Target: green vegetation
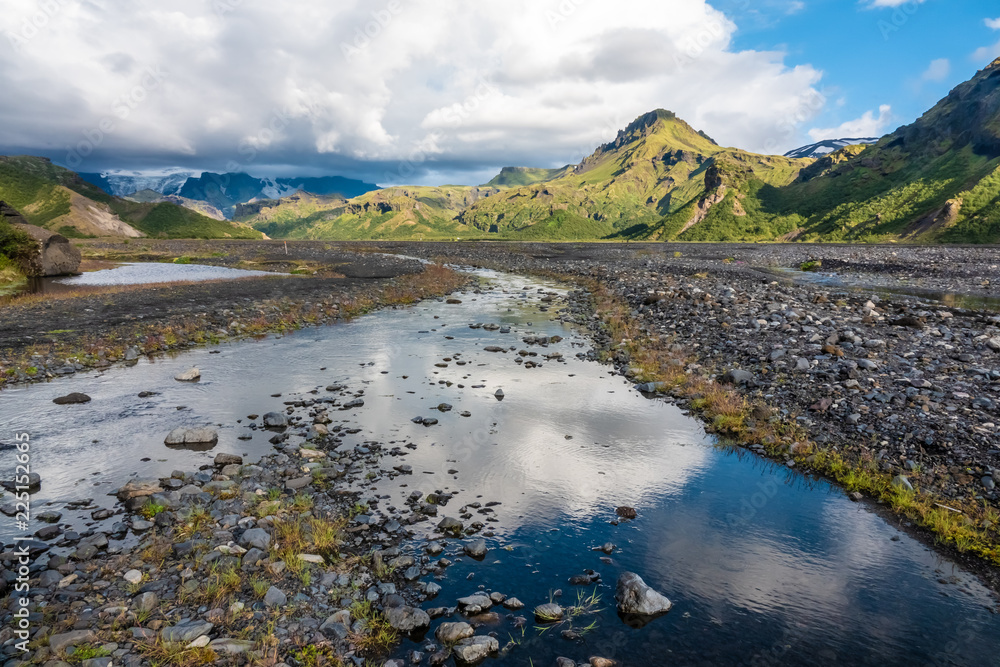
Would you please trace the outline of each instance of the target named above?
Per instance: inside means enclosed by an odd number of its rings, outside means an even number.
[[[579,240],[600,239],[612,235],[614,231],[610,224],[593,220],[565,211],[558,211],[549,217],[525,227],[505,233],[504,238],[519,240]]]
[[[17,286],[24,282],[28,263],[35,253],[36,243],[27,233],[14,227],[0,218],[0,290]]]
[[[762,155],[720,146],[669,111],[658,110],[643,115],[578,164],[556,169],[506,167],[485,186],[393,187],[350,198],[299,193],[279,200],[260,200],[238,206],[241,222],[218,221],[172,203],[131,201],[111,197],[72,173],[39,158],[0,157],[0,197],[23,211],[29,221],[76,237],[97,234],[103,218],[84,211],[97,208],[149,235],[159,237],[258,238],[261,231],[273,238],[349,240],[417,240],[480,239],[575,241],[587,240],[881,242],[1000,243],[1000,58],[915,121],[870,146],[849,146],[815,161]],[[215,176],[200,183],[199,196],[223,205],[230,199]],[[259,182],[244,174],[227,186],[244,192],[259,191]]]
[[[349,610],[353,619],[361,621],[364,628],[361,633],[352,635],[352,643],[359,649],[362,654],[377,654],[383,652],[396,643],[398,636],[397,632],[390,626],[384,614],[376,609],[372,603],[367,601],[356,601]]]
[[[76,173],[55,165],[46,159],[28,156],[0,156],[0,198],[18,210],[29,223],[57,231],[68,238],[85,238],[112,234],[109,224],[118,220],[150,236],[169,238],[261,238],[260,233],[241,225],[215,220],[173,203],[145,203],[120,199],[81,179]]]
[[[261,234],[249,227],[226,221],[221,221],[206,217],[195,211],[170,203],[145,203],[116,199],[111,205],[111,210],[123,220],[129,222],[132,226],[150,236],[164,238],[194,238],[198,239],[229,238],[260,239]]]
[[[486,184],[486,187],[503,188],[520,187],[551,180],[573,169],[573,164],[557,169],[518,167],[504,167],[499,174]]]
[[[80,664],[86,660],[103,657],[111,655],[110,651],[102,647],[96,646],[79,646],[74,649],[72,654],[68,656],[69,661],[74,664]]]
[[[154,502],[150,500],[140,509],[140,513],[148,520],[152,520],[156,516],[166,510],[166,506]]]

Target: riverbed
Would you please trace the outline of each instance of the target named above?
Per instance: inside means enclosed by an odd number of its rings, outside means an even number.
[[[828,484],[720,443],[674,404],[646,398],[608,368],[583,358],[591,345],[583,333],[555,316],[566,291],[559,284],[482,271],[483,289],[402,309],[386,310],[342,324],[184,352],[49,383],[12,388],[0,393],[0,440],[10,442],[13,431],[31,432],[33,468],[43,479],[32,505],[64,512],[63,527],[83,534],[106,529],[121,516],[95,522],[93,511],[116,508],[112,492],[130,477],[161,477],[209,464],[219,452],[238,453],[251,462],[272,451],[273,432],[261,428],[259,415],[329,394],[327,387],[345,387],[365,404],[333,413],[344,447],[398,447],[406,456],[386,457],[385,471],[406,463],[408,475],[384,474],[355,483],[355,491],[381,501],[366,520],[391,519],[412,492],[453,494],[440,516],[467,514],[466,525],[479,521],[490,552],[482,562],[462,556],[462,541],[449,539],[443,555],[455,562],[434,579],[443,589],[430,606],[451,607],[457,598],[483,590],[515,596],[526,604],[527,625],[519,627],[514,612],[487,627],[510,650],[493,663],[549,665],[562,655],[584,663],[593,654],[631,664],[997,664],[992,594],[972,576]],[[614,584],[623,571],[634,571],[675,603],[672,612],[640,628],[629,627],[615,612]],[[570,607],[580,596],[594,601],[573,623],[539,630],[531,620],[531,608],[551,599]],[[177,426],[218,428],[219,444],[201,451],[167,448],[162,441]],[[430,565],[423,546],[438,539],[434,521],[411,524],[401,550]],[[435,626],[456,616],[436,619],[426,639],[405,640],[396,654],[405,659],[432,639]],[[85,405],[56,406],[51,399],[77,391],[93,398]],[[601,577],[587,586],[571,586],[567,579],[590,569]],[[202,371],[200,383],[180,383],[172,378],[195,365]],[[635,520],[619,520],[615,507],[635,507]],[[65,503],[89,498],[86,509],[68,510]],[[129,539],[111,541],[110,550],[128,548]],[[0,532],[6,543],[14,536],[7,521]],[[609,554],[594,549],[609,542],[615,545]]]

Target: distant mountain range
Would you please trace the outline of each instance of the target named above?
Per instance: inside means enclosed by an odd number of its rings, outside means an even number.
[[[21,209],[31,222],[73,234],[237,235],[265,233],[276,238],[333,239],[405,239],[492,238],[544,240],[819,241],[1000,242],[1000,59],[996,59],[914,122],[880,139],[830,139],[776,157],[723,147],[667,110],[658,110],[642,115],[580,163],[556,168],[507,167],[484,186],[398,187],[378,189],[373,185],[337,176],[313,179],[262,179],[243,174],[188,174],[178,169],[151,175],[122,173],[89,175],[91,182],[37,157],[0,158],[0,198]],[[120,194],[142,185],[125,199],[104,193],[94,181]],[[217,218],[234,216],[236,224]]]
[[[784,154],[785,157],[796,158],[816,158],[824,156],[837,151],[845,147],[853,145],[868,145],[878,143],[878,137],[874,138],[851,138],[833,139],[825,140],[795,149]]]
[[[115,196],[128,197],[142,191],[152,191],[162,195],[181,197],[181,203],[198,201],[203,202],[221,211],[225,217],[231,218],[237,205],[247,203],[257,199],[269,199],[289,196],[301,190],[320,195],[338,195],[346,198],[355,197],[377,189],[376,185],[340,176],[281,178],[270,179],[253,177],[245,173],[230,173],[220,174],[209,172],[198,174],[178,168],[174,168],[160,172],[137,172],[115,171],[99,173],[81,173],[79,177]]]
[[[216,220],[173,202],[128,200],[113,196],[73,172],[53,164],[46,158],[27,156],[0,156],[0,198],[15,208],[32,224],[49,229],[71,238],[95,236],[189,238],[261,238],[263,234],[245,225],[224,220]]]
[[[305,208],[300,200],[277,199],[237,218],[271,235],[295,238],[414,238],[603,239],[707,241],[988,242],[1000,242],[1000,58],[955,89],[917,121],[879,139],[832,139],[791,151],[787,156],[766,156],[721,146],[668,111],[658,110],[642,116],[579,164],[553,169],[507,168],[483,187],[391,188],[349,199],[312,199]]]

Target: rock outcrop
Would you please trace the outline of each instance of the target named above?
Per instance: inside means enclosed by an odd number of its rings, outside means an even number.
[[[17,228],[29,234],[38,243],[38,253],[23,267],[27,275],[35,277],[72,274],[78,271],[82,259],[80,251],[63,236],[30,224],[13,208],[0,200],[0,218]]]

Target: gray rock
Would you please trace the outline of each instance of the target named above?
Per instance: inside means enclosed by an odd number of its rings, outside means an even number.
[[[456,660],[459,664],[475,664],[485,659],[491,654],[499,651],[499,644],[498,640],[492,637],[484,636],[475,636],[460,640],[453,648],[453,652]]]
[[[464,612],[468,614],[476,614],[489,609],[492,605],[492,600],[486,595],[479,594],[460,598],[457,601],[459,606],[462,607]]]
[[[81,667],[113,667],[113,657],[105,656],[102,657],[86,659],[81,662]]]
[[[62,574],[54,570],[46,570],[39,575],[38,580],[38,585],[44,588],[49,588],[57,584],[62,580],[63,576]]]
[[[473,636],[475,631],[470,624],[463,622],[447,622],[441,624],[435,632],[435,636],[440,643],[447,645],[452,645],[463,639],[468,638]]]
[[[202,444],[213,444],[218,442],[218,434],[214,429],[208,428],[176,428],[169,433],[164,440],[165,444],[175,446],[179,445]]]
[[[79,393],[72,393],[65,396],[58,397],[52,400],[54,404],[61,405],[85,404],[91,401],[91,397],[85,394]]]
[[[615,597],[619,611],[624,614],[631,614],[651,616],[668,612],[672,606],[671,601],[661,594],[655,591],[644,582],[637,574],[630,572],[625,572],[618,578]]]
[[[537,621],[541,623],[550,623],[562,620],[565,614],[564,610],[559,604],[549,602],[538,606],[534,610],[534,614]]]
[[[253,528],[245,531],[240,538],[240,545],[249,548],[256,548],[262,551],[267,551],[271,541],[271,536],[267,531],[261,528]]]
[[[133,498],[149,496],[163,491],[157,479],[135,479],[130,481],[117,490],[116,494],[121,501],[129,500]]]
[[[429,627],[431,619],[427,613],[420,609],[406,606],[400,606],[386,609],[386,617],[391,627],[403,633],[408,633],[421,629]]]
[[[0,202],[0,217],[31,236],[37,247],[36,253],[27,260],[26,275],[40,277],[72,274],[78,271],[82,258],[81,251],[64,236],[28,223],[18,212],[4,202]]]
[[[461,521],[451,517],[445,517],[437,525],[438,529],[444,532],[452,532],[457,533],[462,531],[463,525]]]
[[[228,638],[222,638],[211,641],[208,647],[217,653],[224,654],[235,655],[247,653],[253,649],[254,645],[253,641]]]
[[[218,453],[214,460],[214,464],[218,467],[224,467],[230,465],[240,465],[244,462],[242,456],[229,453]]]
[[[136,609],[141,612],[150,612],[155,609],[159,601],[157,594],[154,592],[145,592],[133,599],[133,603]]]
[[[488,551],[485,540],[478,539],[464,545],[464,552],[469,556],[476,559],[484,559]]]
[[[212,623],[205,621],[191,621],[191,622],[162,629],[159,635],[163,641],[170,642],[184,642],[189,643],[204,635],[208,635],[214,626]]]
[[[756,382],[753,374],[747,371],[736,369],[730,369],[722,376],[721,381],[728,384],[734,384],[738,386],[755,386]]]
[[[271,607],[284,606],[287,602],[287,595],[275,586],[271,586],[265,595],[264,602],[266,606]]]
[[[288,420],[285,414],[277,412],[271,412],[264,415],[263,419],[265,427],[276,428],[286,427],[288,424]]]
[[[188,370],[175,376],[175,380],[183,382],[194,382],[199,380],[201,376],[200,370],[197,368],[192,368]]]

